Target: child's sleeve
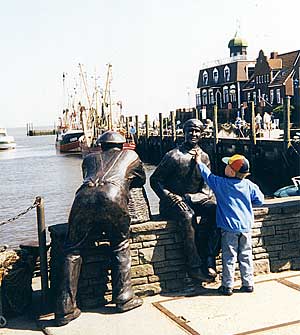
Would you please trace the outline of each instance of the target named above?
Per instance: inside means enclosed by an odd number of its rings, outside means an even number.
[[[253,184],[253,186],[251,192],[251,201],[253,205],[259,206],[264,204],[264,195],[256,184]]]
[[[209,187],[214,191],[216,190],[217,186],[217,179],[218,177],[211,173],[210,169],[204,164],[205,163],[200,162],[198,163],[198,167],[203,178]]]

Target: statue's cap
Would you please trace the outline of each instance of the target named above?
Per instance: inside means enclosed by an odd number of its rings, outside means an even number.
[[[98,145],[102,143],[107,143],[122,144],[126,142],[126,140],[120,133],[113,131],[106,131],[106,132],[99,136],[96,142]]]
[[[200,120],[196,119],[191,119],[187,120],[184,124],[183,128],[184,132],[187,128],[199,128],[202,132],[203,130],[203,124]]]

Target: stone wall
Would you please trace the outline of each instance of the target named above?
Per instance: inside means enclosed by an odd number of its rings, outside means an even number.
[[[179,290],[187,286],[189,282],[185,269],[184,263],[182,238],[175,222],[163,221],[155,217],[150,221],[131,225],[132,280],[135,292],[142,296]],[[300,197],[271,200],[263,207],[255,209],[255,224],[253,228],[253,252],[255,268],[255,274],[281,271],[291,269],[300,269]],[[102,302],[104,297],[109,298],[111,291],[109,268],[110,264],[109,251],[109,244],[105,241],[91,242],[90,247],[83,251],[83,265],[79,283],[78,300],[81,307],[95,307]],[[51,286],[54,296],[61,271],[61,244],[66,233],[67,225],[63,224],[49,227],[52,243],[50,264],[51,268],[50,273]],[[221,261],[219,256],[217,269],[221,273]]]

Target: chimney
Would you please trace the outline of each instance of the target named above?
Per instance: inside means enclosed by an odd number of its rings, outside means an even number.
[[[276,51],[272,52],[271,51],[270,58],[273,59],[277,59],[278,57],[278,52],[274,52]]]

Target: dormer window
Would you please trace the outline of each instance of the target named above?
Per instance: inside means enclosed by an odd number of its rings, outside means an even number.
[[[224,78],[226,82],[230,81],[230,68],[226,65],[224,69]]]
[[[213,77],[214,83],[218,83],[219,77],[219,73],[217,69],[218,68],[214,68],[213,73]]]
[[[207,71],[204,71],[203,74],[203,85],[208,85],[208,75]]]

